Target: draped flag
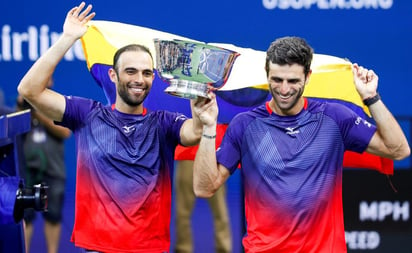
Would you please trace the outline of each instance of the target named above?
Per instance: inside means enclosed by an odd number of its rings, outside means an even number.
[[[91,21],[87,32],[81,39],[89,71],[99,86],[101,86],[109,104],[114,104],[116,95],[116,88],[109,78],[108,71],[113,63],[113,55],[117,49],[131,43],[141,44],[147,46],[156,60],[156,53],[154,40],[182,40],[203,43],[192,39],[143,27],[110,21]],[[218,123],[228,123],[237,113],[249,110],[267,101],[271,96],[268,90],[266,75],[264,68],[266,53],[262,51],[246,48],[242,48],[231,44],[215,43],[206,43],[211,45],[236,52],[239,54],[235,61],[225,84],[216,91],[219,108]],[[328,100],[346,105],[362,117],[371,117],[368,108],[364,106],[353,82],[353,75],[351,69],[351,64],[348,60],[328,55],[314,54],[311,79],[305,88],[304,96],[322,100]],[[153,110],[164,109],[171,111],[178,111],[190,116],[190,106],[188,100],[172,96],[162,92],[168,87],[155,70],[156,76],[150,94],[144,102],[146,108]],[[393,161],[388,159],[365,153],[361,154],[347,151],[344,156],[343,166],[349,168],[361,168],[374,169],[385,174],[393,174]]]

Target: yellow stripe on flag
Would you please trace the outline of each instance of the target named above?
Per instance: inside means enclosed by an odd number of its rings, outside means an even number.
[[[117,49],[106,40],[105,40],[103,36],[95,26],[90,26],[86,33],[81,39],[82,44],[85,55],[87,66],[89,70],[93,65],[97,63],[101,64],[112,65],[113,61],[113,56]]]

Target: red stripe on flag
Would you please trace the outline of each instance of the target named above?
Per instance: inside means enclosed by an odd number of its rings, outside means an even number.
[[[364,152],[360,154],[355,152],[350,151],[346,151],[344,154],[343,167],[348,168],[358,168],[371,169],[376,170],[383,174],[389,175],[393,175],[394,171],[394,164],[393,160],[386,158],[381,157]]]

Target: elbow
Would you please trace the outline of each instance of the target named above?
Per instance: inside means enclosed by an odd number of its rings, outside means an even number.
[[[397,151],[396,157],[395,155],[394,160],[402,160],[410,156],[410,149],[409,145],[406,145],[406,147],[401,149],[398,153]]]
[[[64,128],[62,135],[62,138],[65,139],[69,138],[70,137],[72,132],[68,128]]]
[[[383,155],[383,156],[393,160],[402,160],[410,156],[410,147],[407,141],[405,139],[405,141],[398,145],[398,146],[390,148],[388,148],[388,154],[387,156]]]
[[[25,91],[25,90],[21,83],[20,83],[17,88],[18,94],[19,94],[24,97]]]
[[[23,98],[28,99],[26,98],[30,97],[30,89],[26,86],[28,85],[24,85],[24,83],[20,82],[20,83],[17,88],[18,94],[20,94]]]
[[[29,101],[33,100],[34,99],[39,96],[39,94],[45,89],[40,89],[34,85],[33,81],[25,77],[20,81],[20,82],[17,87],[17,91],[19,95],[20,95],[25,99]]]

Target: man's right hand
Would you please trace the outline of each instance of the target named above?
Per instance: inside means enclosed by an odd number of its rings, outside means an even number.
[[[86,32],[88,27],[87,28],[87,23],[95,16],[95,12],[89,13],[92,9],[92,5],[89,4],[86,9],[82,9],[86,6],[85,2],[82,2],[80,5],[73,8],[68,12],[63,26],[63,34],[66,36],[72,37],[76,40],[83,36]]]

